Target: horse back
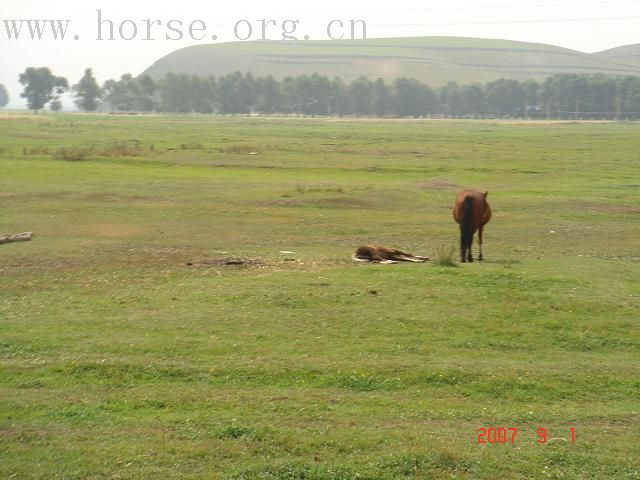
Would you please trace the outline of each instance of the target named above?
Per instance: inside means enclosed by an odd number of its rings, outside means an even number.
[[[461,222],[463,215],[463,207],[465,199],[469,197],[472,199],[473,224],[474,230],[488,223],[491,217],[491,209],[486,199],[488,191],[484,193],[474,189],[466,189],[459,192],[456,197],[456,200],[453,212],[453,216],[457,223]]]

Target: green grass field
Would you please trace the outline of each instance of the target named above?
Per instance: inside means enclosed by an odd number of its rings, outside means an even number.
[[[408,121],[0,114],[0,233],[35,232],[33,241],[0,245],[0,478],[35,479],[524,479],[640,479],[640,256],[638,252],[640,231],[640,124]],[[495,215],[485,231],[485,262],[446,267],[429,264],[360,265],[349,258],[360,243],[378,242],[428,256],[457,245],[457,227],[450,214],[455,192],[465,185],[486,189]],[[515,443],[478,444],[479,427],[517,427]],[[223,265],[225,258],[251,259],[248,265]],[[537,443],[539,427],[547,428],[547,443]]]

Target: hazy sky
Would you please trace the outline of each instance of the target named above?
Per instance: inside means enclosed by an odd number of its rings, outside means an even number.
[[[446,0],[398,0],[374,7],[371,1],[324,0],[318,3],[289,0],[267,2],[238,0],[219,7],[220,2],[184,0],[166,5],[148,1],[116,0],[103,1],[83,0],[50,1],[28,0],[0,0],[0,81],[9,90],[12,108],[25,105],[19,95],[22,89],[17,76],[29,66],[47,66],[73,84],[81,77],[85,68],[92,67],[100,83],[128,72],[137,74],[163,55],[187,45],[212,43],[212,36],[217,35],[217,43],[236,40],[233,26],[242,19],[253,24],[253,40],[262,37],[260,19],[276,20],[277,26],[269,25],[266,37],[273,40],[281,39],[283,21],[299,20],[296,35],[306,35],[315,40],[327,39],[326,26],[331,20],[363,19],[367,22],[367,37],[418,36],[455,36],[499,38],[551,44],[591,53],[625,44],[640,43],[640,0]],[[46,26],[41,40],[30,40],[28,26],[23,24],[20,39],[9,38],[4,20],[69,19],[65,40],[52,40],[50,24]],[[107,40],[109,33],[107,26],[103,27],[103,41],[96,40],[98,33],[97,10],[101,10],[103,19],[111,20],[115,27],[115,40]],[[178,19],[182,22],[183,40],[166,40],[167,33],[174,38],[179,35],[166,27],[169,20],[174,20],[173,27],[179,29]],[[133,21],[138,30],[136,37],[131,40],[119,39],[118,27],[126,20],[122,34],[127,38],[133,36]],[[205,36],[200,42],[189,38],[189,24],[196,20],[204,22],[195,24],[194,37]],[[147,20],[156,21],[151,30],[151,40],[147,40]],[[245,22],[237,33],[243,36],[247,33]],[[204,32],[199,31],[200,26],[207,26]]]

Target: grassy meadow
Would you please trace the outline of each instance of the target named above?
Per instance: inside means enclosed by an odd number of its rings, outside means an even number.
[[[4,114],[0,114],[0,233],[35,232],[33,241],[0,245],[0,478],[24,479],[510,479],[640,479],[640,124],[566,123],[58,115]],[[484,261],[445,267],[433,264],[361,265],[349,260],[356,245],[376,242],[424,255],[445,257],[452,247],[457,264],[458,231],[450,213],[456,191],[467,186],[488,190],[494,217],[485,230]],[[517,427],[515,443],[477,444],[480,427]],[[539,427],[547,428],[547,443],[537,443]],[[231,258],[246,259],[245,265],[224,265]]]

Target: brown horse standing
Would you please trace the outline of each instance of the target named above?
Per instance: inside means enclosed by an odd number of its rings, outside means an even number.
[[[473,262],[472,249],[473,236],[478,230],[479,244],[479,260],[483,261],[482,248],[482,239],[483,227],[488,223],[491,218],[491,209],[486,199],[488,192],[483,193],[479,191],[471,189],[466,189],[458,193],[453,211],[453,216],[455,220],[460,226],[460,251],[462,264],[466,261]]]

